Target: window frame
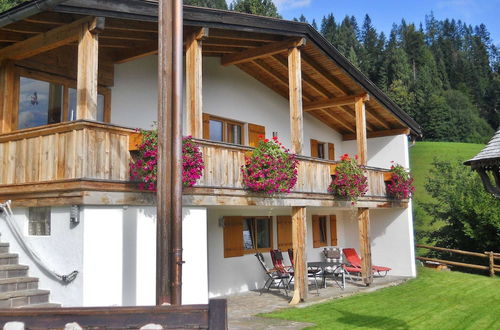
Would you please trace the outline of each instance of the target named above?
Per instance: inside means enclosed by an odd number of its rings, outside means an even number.
[[[243,145],[243,146],[247,145],[246,138],[247,123],[234,120],[222,117],[204,113],[207,117],[208,123],[208,127],[210,124],[210,120],[222,122],[222,141],[212,140],[210,138],[210,132],[208,132],[208,140],[219,142],[237,145]],[[241,144],[228,141],[229,135],[228,129],[229,125],[236,125],[241,127]]]
[[[77,81],[65,77],[17,66],[15,68],[14,77],[15,85],[14,98],[13,102],[15,106],[13,111],[12,124],[13,131],[17,131],[21,130],[47,126],[53,124],[49,124],[26,128],[18,128],[19,122],[19,105],[20,81],[21,77],[42,81],[44,82],[58,84],[62,86],[63,90],[62,97],[63,95],[61,114],[61,119],[59,123],[52,123],[57,124],[72,121],[67,119],[69,110],[69,88],[77,89]],[[104,95],[103,116],[103,123],[109,123],[111,118],[111,89],[103,86],[98,86],[98,94]]]
[[[327,223],[329,219],[329,215],[312,215],[312,228],[313,244],[313,248],[319,248],[328,246],[329,242],[328,238]],[[318,228],[314,227],[318,226]],[[323,235],[321,235],[322,233],[323,231]]]
[[[245,249],[244,238],[243,241],[242,254],[252,254],[256,252],[267,252],[274,247],[273,240],[273,224],[272,217],[266,216],[243,216],[241,221],[246,221],[247,219],[251,219],[251,221],[255,237],[252,237],[252,243],[257,242],[256,238],[258,234],[257,231],[257,226],[258,220],[267,220],[268,224],[269,240],[269,247],[254,247],[251,249]],[[243,226],[243,230],[241,234],[243,235],[244,228]]]

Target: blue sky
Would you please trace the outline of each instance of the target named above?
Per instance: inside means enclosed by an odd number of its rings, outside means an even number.
[[[390,30],[393,22],[399,23],[403,17],[407,22],[424,23],[426,15],[432,11],[437,19],[453,18],[462,20],[471,25],[485,24],[495,44],[500,45],[500,0],[422,0],[418,1],[392,0],[274,0],[282,16],[287,20],[304,14],[310,22],[315,18],[319,27],[323,16],[333,12],[337,22],[347,15],[354,15],[361,26],[365,14],[368,13],[378,31],[384,31],[387,35]]]

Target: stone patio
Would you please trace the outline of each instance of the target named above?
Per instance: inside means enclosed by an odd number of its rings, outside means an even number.
[[[327,288],[320,288],[318,297],[314,284],[309,286],[309,295],[306,301],[294,307],[289,306],[288,302],[291,298],[291,292],[287,298],[282,290],[273,289],[260,295],[260,291],[254,291],[222,297],[227,299],[228,303],[228,320],[230,329],[257,329],[261,330],[280,329],[300,329],[313,325],[311,324],[257,317],[255,314],[266,313],[285,308],[301,308],[335,299],[349,296],[361,292],[371,292],[383,288],[398,285],[409,279],[411,279],[407,277],[387,276],[383,278],[375,278],[373,283],[369,288],[363,285],[349,280],[346,281],[346,287],[343,291],[332,281],[327,281]]]

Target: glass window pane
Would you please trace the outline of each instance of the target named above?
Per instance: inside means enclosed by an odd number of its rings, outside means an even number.
[[[320,228],[320,241],[325,243],[327,242],[326,233],[326,223],[327,219],[325,216],[321,216],[323,217],[320,217],[319,230]]]
[[[249,218],[243,221],[243,245],[245,250],[250,250],[254,248],[253,239],[254,234],[253,231],[253,219]]]
[[[235,124],[228,124],[228,141],[226,142],[237,144],[242,144],[242,134],[241,136],[242,129],[241,125]]]
[[[18,128],[20,129],[40,126],[59,122],[61,121],[63,90],[62,85],[47,82],[29,78],[20,77],[19,103]]]
[[[72,88],[69,88],[68,93],[69,93],[68,110],[68,118],[64,119],[70,121],[76,120],[77,116],[76,115],[76,89]]]
[[[40,236],[46,236],[50,235],[51,217],[51,207],[30,207],[29,210],[28,220],[29,222],[28,231],[29,229],[29,235]]]
[[[76,102],[76,89],[72,88],[69,88],[69,92],[68,113],[68,117],[66,120],[72,121],[77,119]],[[102,122],[104,121],[104,103],[105,99],[103,94],[98,94],[97,101],[97,119],[95,120]]]
[[[318,158],[325,159],[325,147],[324,149],[325,144],[323,143],[319,143],[317,144],[318,150],[317,149]]]
[[[256,219],[257,223],[257,247],[260,248],[270,248],[270,232],[269,219],[267,218],[262,218],[260,219]]]
[[[210,128],[209,127],[210,133],[210,140],[217,141],[223,141],[223,123],[220,121],[214,120],[210,120],[209,124]]]

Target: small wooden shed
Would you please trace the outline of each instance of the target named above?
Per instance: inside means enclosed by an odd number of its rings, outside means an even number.
[[[500,127],[495,134],[483,150],[479,152],[476,156],[464,163],[464,165],[471,166],[471,169],[477,171],[480,176],[486,190],[492,194],[496,198],[500,198]],[[494,182],[491,181],[493,177]]]

